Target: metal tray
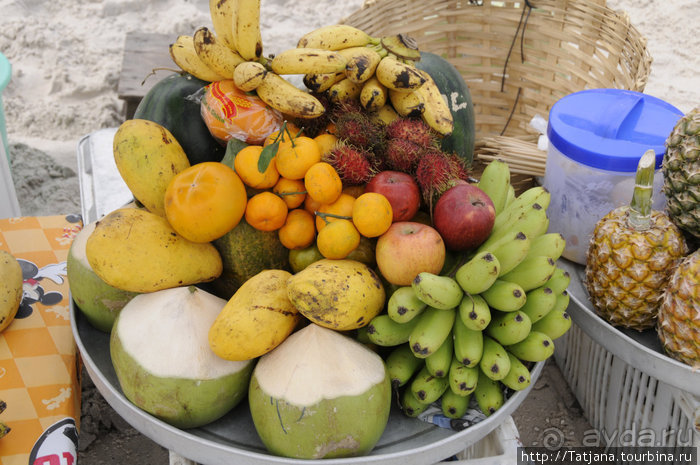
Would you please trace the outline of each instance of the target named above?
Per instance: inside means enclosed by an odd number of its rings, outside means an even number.
[[[427,422],[406,417],[396,407],[392,409],[387,427],[374,450],[367,456],[339,459],[307,460],[294,459],[275,456],[268,453],[256,433],[246,400],[222,418],[204,427],[183,430],[170,426],[135,406],[123,395],[111,362],[109,351],[109,335],[92,327],[72,301],[70,306],[72,331],[88,374],[101,394],[117,413],[137,430],[158,444],[180,455],[203,465],[234,463],[238,465],[301,464],[317,463],[328,464],[376,464],[391,465],[430,464],[438,462],[454,455],[482,439],[509,417],[523,401],[541,373],[545,362],[536,363],[531,373],[532,381],[530,387],[511,396],[501,409],[486,419],[461,431],[457,431],[436,426]]]
[[[655,330],[638,331],[614,327],[598,315],[593,308],[587,291],[584,284],[586,267],[562,258],[558,262],[562,268],[569,272],[572,278],[568,289],[571,299],[567,312],[571,314],[572,319],[587,335],[607,350],[633,367],[645,373],[670,385],[696,396],[700,396],[700,372],[694,370],[689,366],[666,355]]]
[[[406,417],[395,406],[391,412],[388,425],[375,449],[367,456],[346,459],[302,460],[273,456],[268,453],[256,433],[246,401],[219,420],[204,427],[183,430],[170,426],[133,405],[122,393],[109,355],[109,335],[93,328],[71,300],[70,309],[72,331],[87,372],[98,390],[115,411],[137,430],[155,442],[173,452],[204,465],[234,463],[238,465],[293,464],[323,463],[332,464],[371,464],[402,465],[435,463],[452,456],[481,440],[508,418],[524,400],[540,375],[545,362],[536,363],[531,372],[531,385],[527,389],[514,393],[496,413],[481,422],[460,431],[439,427],[427,422]],[[82,138],[78,147],[78,162],[84,223],[90,222],[131,201],[133,197],[119,176],[112,154],[112,141],[116,129],[102,129]]]

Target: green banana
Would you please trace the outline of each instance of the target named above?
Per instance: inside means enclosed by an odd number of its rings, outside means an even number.
[[[500,382],[491,379],[482,371],[480,371],[476,388],[474,392],[474,396],[480,409],[487,417],[491,415],[501,408],[505,401]]]
[[[442,345],[446,338],[450,336],[455,321],[456,309],[443,310],[428,306],[419,317],[415,318],[407,324],[416,323],[408,338],[408,342],[415,356],[419,358],[426,358],[434,352]]]
[[[510,171],[507,163],[498,159],[494,159],[484,169],[476,186],[486,193],[493,203],[496,215],[503,211],[507,200],[510,183]]]
[[[409,336],[416,326],[418,320],[413,320],[406,323],[398,323],[391,319],[385,312],[374,317],[367,326],[367,336],[372,343],[385,347],[390,347],[405,343],[409,340]]]
[[[513,218],[509,222],[498,227],[494,226],[489,237],[479,248],[483,248],[489,250],[493,250],[493,244],[497,243],[514,232],[522,232],[531,240],[547,232],[549,221],[546,210],[540,204],[536,203],[519,210],[517,215]]]
[[[537,203],[547,210],[551,200],[551,195],[547,189],[542,186],[534,186],[529,188],[516,197],[503,212],[503,214],[510,215],[517,210]],[[507,217],[502,217],[499,222],[507,222],[509,221]]]
[[[411,286],[403,286],[396,289],[389,298],[387,304],[387,313],[391,319],[399,323],[407,323],[417,316],[425,309],[427,305],[417,297]]]
[[[494,339],[488,336],[484,336],[484,348],[482,357],[479,364],[482,372],[491,379],[497,381],[502,379],[506,376],[510,369],[510,361],[505,348]]]
[[[453,338],[449,335],[439,348],[434,352],[425,358],[425,364],[429,372],[436,377],[443,377],[447,376],[453,356]]]
[[[483,354],[483,335],[482,331],[468,329],[464,324],[460,318],[456,318],[454,323],[453,334],[453,342],[455,357],[459,362],[468,367],[473,367],[477,366]]]
[[[449,387],[449,382],[447,377],[438,377],[434,376],[428,371],[427,366],[423,366],[420,370],[410,382],[410,389],[413,394],[420,402],[427,403],[431,403],[437,401],[440,397]]]
[[[411,286],[417,298],[427,305],[438,309],[445,310],[456,308],[459,304],[463,295],[463,291],[459,284],[451,277],[439,275],[425,271],[417,274],[413,280]]]
[[[565,290],[560,293],[556,295],[556,302],[552,311],[563,311],[567,309],[570,301],[570,296],[567,290]]]
[[[498,272],[499,276],[508,272],[514,268],[527,257],[530,247],[531,241],[525,233],[518,231],[512,231],[500,240],[486,246],[482,244],[476,251],[477,254],[487,251],[494,255],[499,264],[499,268]]]
[[[571,326],[572,322],[571,318],[565,310],[556,309],[550,312],[533,325],[533,330],[546,334],[553,340],[557,339],[566,333]]]
[[[508,351],[508,355],[510,362],[510,369],[508,373],[504,378],[500,380],[503,385],[515,391],[522,390],[529,386],[531,379],[530,373],[527,367],[515,356]]]
[[[519,284],[526,292],[541,286],[551,278],[557,263],[551,257],[544,255],[532,255],[530,251],[527,257],[509,272],[502,275],[499,279]]]
[[[554,344],[552,339],[547,335],[543,333],[535,331],[531,331],[529,335],[522,341],[512,345],[506,346],[506,350],[510,352],[521,360],[532,362],[544,361],[552,355],[554,351]]]
[[[448,418],[457,419],[465,415],[468,409],[471,396],[462,396],[455,393],[451,389],[447,389],[440,398],[441,409],[444,416]]]
[[[395,388],[404,386],[423,365],[423,360],[414,356],[410,348],[407,344],[401,344],[394,348],[385,359],[386,368],[392,385]]]
[[[547,285],[528,291],[525,304],[518,311],[525,313],[533,324],[544,316],[554,308],[557,297]]]
[[[488,326],[491,320],[491,312],[488,305],[482,296],[476,295],[465,294],[458,308],[458,313],[461,320],[468,329],[475,330],[483,330]]]
[[[408,386],[402,390],[400,399],[401,407],[404,414],[409,417],[413,418],[418,417],[422,413],[429,407],[430,403],[424,403],[417,399]]]
[[[473,392],[477,384],[478,376],[480,370],[479,366],[468,367],[464,365],[455,357],[453,357],[448,374],[450,389],[456,394],[460,396],[468,396]]]
[[[519,284],[497,279],[491,287],[484,292],[480,294],[491,308],[506,312],[510,312],[518,310],[526,303],[526,292]]]
[[[514,186],[512,184],[510,185],[509,186],[504,210],[512,204],[516,197]]]
[[[539,255],[544,255],[549,257],[556,261],[560,258],[565,248],[566,244],[564,236],[560,233],[553,232],[551,233],[546,233],[533,239],[530,248],[530,256]]]
[[[532,324],[528,316],[522,311],[518,310],[513,312],[495,312],[492,317],[492,321],[486,329],[487,334],[503,345],[512,345],[525,339],[531,330]]]
[[[487,250],[485,250],[477,253],[455,271],[455,280],[459,285],[463,291],[469,294],[478,294],[484,291],[490,287],[498,276],[500,272],[500,264],[496,256]]]
[[[551,278],[545,284],[545,286],[550,288],[556,295],[560,294],[567,289],[569,285],[571,280],[571,276],[567,271],[560,267],[556,267]]]

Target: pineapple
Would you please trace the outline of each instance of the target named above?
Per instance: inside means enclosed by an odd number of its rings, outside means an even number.
[[[682,229],[696,238],[700,238],[700,107],[696,107],[678,121],[666,142],[666,151],[662,167],[664,182],[663,190],[667,200],[667,210],[672,221]]]
[[[700,369],[700,249],[684,258],[672,275],[668,286],[665,292],[659,309],[657,329],[659,337],[666,351],[670,356],[687,364],[696,369]]]
[[[681,232],[664,212],[652,210],[652,187],[655,163],[655,152],[649,149],[640,159],[636,175],[636,183],[630,205],[616,208],[598,221],[590,241],[587,255],[585,284],[592,303],[599,315],[613,325],[641,331],[655,326],[659,304],[671,273],[678,260],[687,254],[688,248]]]

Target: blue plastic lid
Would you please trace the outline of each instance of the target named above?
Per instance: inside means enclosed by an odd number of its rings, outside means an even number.
[[[656,167],[660,169],[665,149],[665,141],[671,133],[675,124],[684,115],[679,109],[662,100],[640,92],[618,89],[592,89],[573,93],[562,98],[555,103],[550,111],[547,133],[550,143],[565,156],[582,164],[607,171],[626,172],[635,172],[640,158],[646,150],[653,149],[656,154]]]

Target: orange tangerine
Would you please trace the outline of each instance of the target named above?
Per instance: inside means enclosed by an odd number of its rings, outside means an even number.
[[[284,177],[291,179],[303,179],[309,167],[321,161],[321,152],[319,146],[314,139],[304,136],[300,136],[288,142],[284,142],[280,144],[276,155],[276,164],[278,172]]]
[[[274,157],[270,160],[264,172],[260,172],[258,164],[262,153],[263,147],[258,145],[249,145],[238,152],[235,157],[234,162],[234,169],[246,185],[255,189],[265,189],[273,187],[279,179],[279,175]]]
[[[214,240],[222,236],[235,227],[243,217],[247,202],[245,186],[233,169],[219,162],[202,162],[185,169],[172,178],[165,192],[164,203],[166,218],[176,232],[190,241],[201,243]]]
[[[314,138],[320,149],[322,157],[328,155],[333,148],[337,143],[338,139],[335,135],[328,133],[322,133]]]
[[[308,169],[304,178],[304,182],[306,189],[308,195],[321,204],[329,204],[335,201],[339,197],[342,192],[343,187],[341,178],[333,166],[325,162],[317,162]]]
[[[316,236],[316,232],[313,215],[302,208],[296,208],[288,212],[284,225],[278,231],[278,235],[281,243],[288,249],[299,249],[307,247],[313,243]]]
[[[277,195],[269,191],[263,191],[253,196],[248,200],[245,212],[245,220],[253,227],[262,231],[273,231],[279,229],[284,225],[288,211],[286,203]]]
[[[308,211],[313,215],[315,215],[316,211],[318,211],[322,204],[319,202],[315,201],[312,197],[307,194],[304,200],[304,209]]]
[[[350,220],[341,219],[328,224],[321,232],[320,230],[317,236],[316,243],[319,250],[324,257],[330,259],[341,259],[345,258],[354,250],[359,246],[361,235]]]
[[[280,177],[273,188],[273,192],[280,196],[285,202],[290,210],[298,207],[303,204],[306,197],[306,193],[304,183],[302,180],[293,180],[282,177]]]
[[[300,130],[296,125],[288,121],[286,123],[286,129],[283,135],[280,139],[280,142],[288,140],[291,138],[295,137],[299,134]],[[263,147],[269,145],[277,140],[279,133],[282,128],[272,132],[268,135],[263,143]]]
[[[386,197],[379,193],[369,192],[361,195],[353,202],[352,219],[353,223],[358,230],[363,236],[371,238],[380,236],[389,229],[392,223],[393,215],[393,211],[390,203]]]
[[[316,230],[321,231],[327,224],[340,219],[339,217],[345,217],[342,219],[352,219],[353,205],[355,201],[355,198],[347,194],[341,194],[336,201],[330,204],[323,204],[317,209],[316,216]]]

